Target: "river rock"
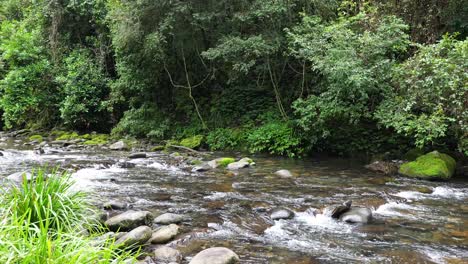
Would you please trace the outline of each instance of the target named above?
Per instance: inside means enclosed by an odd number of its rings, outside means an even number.
[[[288,170],[286,170],[282,169],[284,170],[279,170],[275,172],[275,176],[276,175],[283,178],[292,178],[293,176],[293,174]]]
[[[103,208],[107,210],[122,210],[126,208],[127,206],[127,204],[123,202],[117,201],[110,201],[104,204],[103,203]]]
[[[337,219],[339,219],[341,215],[349,211],[351,207],[352,203],[352,201],[347,201],[343,203],[343,204],[336,207],[332,209],[331,213],[331,217]]]
[[[273,210],[270,216],[272,220],[289,219],[295,218],[294,217],[295,213],[290,210],[283,208],[277,208]]]
[[[129,146],[124,142],[123,141],[119,141],[109,146],[109,149],[112,150],[122,151],[125,150],[129,150]]]
[[[234,264],[239,262],[239,256],[231,250],[227,248],[221,247],[214,247],[210,248],[204,250],[200,252],[191,260],[189,264]]]
[[[125,161],[120,161],[116,163],[116,165],[117,167],[125,169],[134,168],[136,167],[136,164],[131,162]]]
[[[139,153],[133,153],[128,156],[129,160],[130,159],[146,158],[147,156],[147,154],[143,152]]]
[[[248,162],[242,161],[237,161],[239,162],[234,162],[229,164],[227,167],[228,170],[238,170],[240,169],[249,167],[250,164]]]
[[[446,154],[440,153],[436,151],[427,154],[419,157],[414,161],[403,164],[400,168],[399,171],[400,174],[408,177],[418,178],[430,180],[447,180],[451,178],[455,172],[456,162],[453,158]]]
[[[137,246],[145,244],[151,237],[152,235],[152,231],[150,227],[146,226],[141,226],[132,230],[117,240],[114,244],[118,247],[120,247]]]
[[[167,263],[174,262],[176,263],[181,261],[182,257],[181,253],[177,250],[166,246],[162,246],[160,247],[159,247],[154,250],[154,254],[155,258],[158,263],[160,262]]]
[[[34,177],[30,172],[24,171],[22,172],[17,172],[12,174],[7,177],[8,180],[18,183],[22,183],[25,178],[28,182],[34,179]]]
[[[189,217],[185,215],[169,213],[166,213],[159,216],[154,219],[154,223],[159,224],[166,225],[171,224],[178,223],[190,220],[190,217]]]
[[[178,234],[179,230],[179,226],[174,224],[169,224],[171,225],[161,227],[154,232],[151,237],[150,242],[153,244],[160,244],[168,242],[174,238]]]
[[[207,163],[203,163],[200,165],[196,165],[198,166],[193,167],[192,172],[202,172],[207,171],[213,168]]]
[[[386,175],[393,175],[398,173],[399,166],[400,165],[394,162],[384,161],[376,161],[372,163],[365,166],[365,168],[366,168],[372,171],[385,174]]]
[[[0,151],[0,156],[4,156],[5,155],[1,152]]]
[[[114,230],[130,230],[139,226],[144,225],[151,222],[151,220],[153,217],[151,213],[147,211],[135,211],[131,210],[112,217],[105,222],[109,229]]]
[[[349,223],[368,223],[372,218],[372,212],[369,208],[352,207],[350,210],[344,213],[340,216],[340,220]]]

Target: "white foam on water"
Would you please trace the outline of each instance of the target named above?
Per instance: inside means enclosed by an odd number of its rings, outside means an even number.
[[[389,202],[378,207],[378,209],[374,211],[374,213],[380,215],[390,217],[399,217],[412,219],[416,219],[416,217],[409,212],[421,211],[421,208],[418,208],[414,206],[408,204],[393,202]],[[407,212],[404,213],[400,211],[402,211],[409,211],[406,213]]]
[[[126,172],[126,169],[115,167],[111,167],[107,169],[98,169],[98,165],[94,166],[96,167],[91,168],[87,168],[81,169],[72,174],[71,177],[75,182],[73,189],[79,190],[83,190],[94,189],[98,187],[109,186],[116,186],[115,183],[109,182],[103,183],[98,180],[111,180],[112,176],[118,173]]]
[[[211,201],[218,200],[237,199],[242,200],[242,199],[246,199],[246,197],[238,193],[232,192],[215,192],[210,195],[203,197],[204,199],[209,200],[213,200]]]
[[[146,165],[147,166],[145,167],[152,168],[163,171],[168,171],[175,174],[188,174],[180,169],[174,166],[165,164],[158,162],[153,162],[153,163]]]
[[[340,233],[352,233],[352,226],[343,222],[336,221],[329,216],[322,214],[313,215],[305,212],[301,212],[296,214],[296,218],[295,219],[306,224],[307,225],[315,229],[329,232]]]
[[[425,199],[427,195],[416,191],[404,191],[400,192],[393,195],[399,197],[404,198],[410,200],[416,200]]]
[[[445,186],[438,186],[440,187],[436,187],[431,195],[443,198],[450,198],[461,199],[468,198],[468,188],[452,188]]]

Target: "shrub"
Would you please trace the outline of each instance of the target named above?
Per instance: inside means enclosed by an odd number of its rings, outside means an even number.
[[[65,133],[60,133],[60,136],[57,137],[56,140],[71,140],[80,138],[79,134],[76,132],[63,132]]]
[[[41,142],[43,141],[43,137],[40,135],[33,135],[28,138],[30,141],[34,141]]]
[[[286,122],[275,122],[273,123],[268,123],[251,131],[247,138],[247,142],[250,152],[267,152],[271,154],[286,155],[290,157],[297,157],[302,155],[305,151],[304,146],[303,148],[301,138],[294,134],[293,128]]]
[[[211,150],[226,150],[233,149],[242,145],[244,139],[241,130],[235,129],[224,128],[220,128],[209,132],[206,138],[206,142]]]

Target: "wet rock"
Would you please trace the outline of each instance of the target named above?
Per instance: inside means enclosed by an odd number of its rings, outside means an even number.
[[[193,167],[192,172],[202,172],[207,171],[213,168],[207,163],[203,163],[203,164]]]
[[[135,211],[131,210],[115,216],[108,219],[105,223],[110,230],[130,230],[139,226],[144,225],[151,222],[151,220],[153,217],[151,213],[147,211]]]
[[[283,178],[292,178],[293,176],[293,174],[288,170],[286,170],[282,169],[284,170],[279,170],[275,172],[275,176],[276,175]]]
[[[41,147],[37,148],[34,150],[34,152],[35,154],[40,155],[44,154],[45,152],[43,148]]]
[[[423,186],[419,186],[415,187],[415,190],[421,193],[427,194],[431,194],[433,191],[433,189],[429,187]]]
[[[294,218],[295,213],[290,210],[283,208],[277,208],[273,210],[270,216],[272,220],[286,219],[290,219]]]
[[[349,223],[368,223],[372,218],[372,212],[371,210],[367,208],[353,207],[348,211],[342,214],[339,218],[342,221]]]
[[[0,151],[0,156],[4,156],[5,155],[1,152]]]
[[[372,171],[385,174],[386,175],[393,175],[398,173],[399,165],[398,163],[386,161],[376,161],[372,163],[365,166],[365,168],[366,168]]]
[[[204,250],[200,252],[191,260],[189,264],[234,264],[239,262],[239,256],[231,250],[227,248],[221,247],[214,247],[210,248]]]
[[[348,201],[344,203],[343,204],[336,207],[335,207],[331,213],[331,217],[336,219],[340,218],[341,215],[349,211],[351,207],[352,202],[350,201]]]
[[[125,150],[129,150],[129,146],[124,142],[123,141],[119,141],[109,146],[109,149],[112,150],[121,151]]]
[[[210,167],[214,169],[220,167],[226,167],[230,164],[234,162],[235,162],[235,160],[234,158],[224,157],[223,158],[219,158],[212,160],[207,163]]]
[[[154,255],[157,262],[169,263],[172,262],[179,262],[182,260],[182,256],[180,252],[177,250],[166,246],[162,246],[157,248],[154,250]]]
[[[143,152],[139,153],[133,153],[128,156],[129,160],[130,159],[146,158],[147,156],[147,154]]]
[[[229,164],[227,167],[228,170],[238,170],[240,169],[249,167],[250,164],[248,162],[242,161],[237,161],[239,162],[234,162]]]
[[[141,226],[132,230],[117,240],[114,244],[118,247],[120,247],[137,246],[145,244],[151,237],[152,235],[152,231],[150,227],[146,226]]]
[[[28,182],[34,179],[34,177],[30,172],[24,171],[22,172],[20,172],[14,173],[8,176],[7,179],[14,182],[18,183],[22,183],[25,178]]]
[[[122,210],[126,208],[127,208],[127,204],[123,202],[117,201],[110,201],[104,204],[103,203],[103,208],[107,210]]]
[[[124,161],[119,161],[121,162],[117,162],[116,165],[117,167],[125,169],[134,168],[136,167],[136,164],[130,162]]]
[[[174,224],[169,224],[171,225],[161,227],[154,232],[151,237],[150,242],[153,244],[160,244],[168,242],[174,238],[178,234],[179,230],[179,226],[178,226]]]
[[[166,213],[159,216],[154,219],[154,223],[159,224],[165,225],[183,222],[185,221],[189,221],[190,219],[191,218],[185,215],[169,213]]]
[[[159,264],[161,263],[156,263],[151,257],[147,256],[146,258],[135,263],[138,264]]]

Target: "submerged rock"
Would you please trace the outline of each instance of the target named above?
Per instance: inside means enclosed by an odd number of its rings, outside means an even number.
[[[221,247],[214,247],[210,248],[204,250],[200,252],[191,260],[189,264],[234,264],[239,262],[239,256],[231,250],[227,248]]]
[[[153,218],[152,214],[148,211],[135,211],[131,210],[115,216],[108,219],[105,223],[110,230],[130,230],[139,226],[144,225],[150,223],[152,218]]]
[[[213,168],[207,163],[203,163],[199,165],[198,165],[194,167],[193,166],[192,172],[202,172],[207,171]]]
[[[165,263],[176,262],[176,263],[181,261],[182,257],[181,253],[177,250],[166,246],[162,246],[160,247],[159,247],[154,250],[154,254],[155,258],[158,263],[161,262]]]
[[[121,162],[117,162],[116,165],[117,167],[125,169],[134,168],[136,167],[136,164],[132,163],[133,162],[123,161],[119,161]]]
[[[174,224],[169,224],[171,225],[161,227],[154,232],[151,237],[150,242],[153,244],[160,244],[168,242],[174,238],[178,234],[179,230],[179,226]]]
[[[353,207],[348,211],[342,214],[339,218],[342,221],[349,223],[362,223],[364,224],[369,222],[372,218],[372,212],[371,210],[367,208]]]
[[[293,174],[288,170],[282,169],[284,170],[279,170],[274,173],[276,175],[283,178],[292,178],[293,176]]]
[[[109,146],[109,149],[112,150],[129,150],[129,146],[123,141],[119,141]]]
[[[414,161],[403,164],[399,169],[399,173],[405,176],[430,180],[447,180],[451,178],[455,172],[456,162],[453,158],[446,154],[440,153],[435,151],[422,156],[421,156]]]
[[[166,213],[159,216],[154,219],[154,223],[159,224],[167,225],[170,224],[178,223],[190,220],[190,217],[189,217],[185,215],[169,213]]]
[[[147,226],[141,226],[132,230],[117,240],[115,243],[117,247],[139,246],[144,244],[151,238],[152,232],[151,228]]]
[[[289,219],[290,219],[294,218],[294,214],[295,215],[293,211],[283,208],[276,208],[275,210],[274,208],[270,216],[272,220]]]
[[[147,154],[143,152],[139,153],[133,153],[128,156],[129,160],[130,159],[146,158],[147,156]]]

